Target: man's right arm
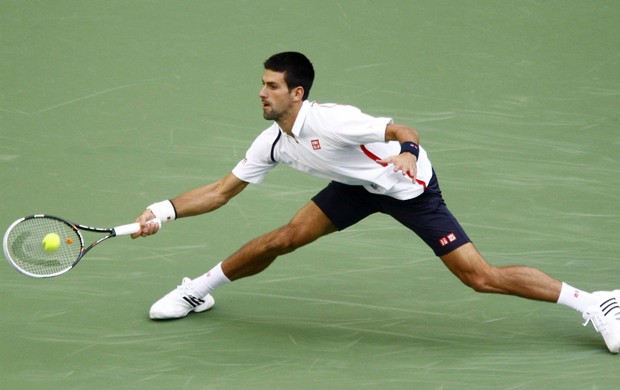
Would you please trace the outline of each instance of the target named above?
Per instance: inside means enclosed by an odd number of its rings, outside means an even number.
[[[224,205],[231,199],[242,191],[246,187],[248,183],[239,179],[230,172],[227,176],[211,184],[201,187],[195,189],[182,194],[173,199],[172,202],[176,210],[177,218],[199,215],[213,211]]]
[[[249,183],[238,179],[234,174],[230,173],[228,175],[213,183],[191,190],[180,195],[169,201],[160,202],[172,207],[175,214],[175,219],[185,217],[203,214],[213,211],[224,205],[232,198],[241,192]],[[132,235],[132,238],[143,237],[154,234],[159,230],[159,224],[147,223],[156,218],[157,210],[152,210],[158,206],[156,204],[151,206],[140,215],[136,221],[140,223],[142,227],[141,231]],[[171,205],[166,203],[171,201]]]

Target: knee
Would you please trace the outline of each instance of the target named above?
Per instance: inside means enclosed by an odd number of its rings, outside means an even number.
[[[486,270],[479,270],[462,275],[457,275],[462,282],[469,287],[475,291],[481,293],[492,293],[496,291],[496,279],[494,276],[493,268]]]
[[[441,257],[442,260],[452,273],[456,276],[467,286],[478,292],[484,293],[497,292],[497,286],[501,283],[500,278],[500,274],[497,268],[490,265],[479,253],[472,244],[468,244],[461,247],[446,255]]]
[[[288,224],[273,231],[266,241],[266,245],[270,251],[273,251],[279,254],[284,254],[289,253],[302,246],[305,244],[303,237],[303,230],[298,226]]]
[[[477,292],[482,293],[487,293],[493,291],[490,287],[489,280],[485,276],[481,275],[473,275],[466,278],[462,279],[465,284],[472,289]]]

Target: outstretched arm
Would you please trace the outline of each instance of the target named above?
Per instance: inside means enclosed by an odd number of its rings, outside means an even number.
[[[238,194],[246,187],[248,183],[239,179],[230,172],[227,176],[211,184],[191,190],[178,196],[172,200],[176,210],[177,218],[192,216],[210,212],[226,204],[232,198]]]
[[[417,160],[417,155],[415,155],[411,152],[401,152],[399,155],[391,156],[377,162],[388,164],[392,164],[395,172],[401,171],[403,175],[408,175],[415,182],[417,170],[416,164]],[[414,143],[416,148],[419,143],[419,135],[417,131],[407,126],[392,124],[388,124],[386,127],[385,138],[386,142],[394,140],[399,142],[401,145],[409,143]]]
[[[239,179],[230,172],[228,175],[213,183],[186,192],[176,197],[170,201],[177,218],[192,216],[207,213],[215,210],[224,205],[232,198],[238,194],[246,187],[248,183]],[[140,223],[142,227],[141,231],[132,235],[132,239],[141,236],[145,237],[156,233],[159,228],[159,224],[148,224],[147,222],[157,218],[151,209],[147,209],[135,220]]]

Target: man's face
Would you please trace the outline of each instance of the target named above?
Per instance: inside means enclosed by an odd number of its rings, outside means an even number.
[[[293,92],[290,91],[284,79],[284,73],[276,72],[266,69],[262,79],[262,87],[259,93],[259,96],[262,102],[263,115],[264,119],[269,120],[279,121],[291,115],[293,104]]]

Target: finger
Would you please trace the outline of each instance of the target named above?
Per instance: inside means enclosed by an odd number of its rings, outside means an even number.
[[[135,239],[139,237],[143,237],[146,227],[146,225],[143,221],[139,220],[138,220],[136,221],[140,223],[140,230],[130,236],[133,239]]]
[[[135,239],[141,236],[142,236],[142,232],[144,228],[144,222],[142,218],[142,216],[141,216],[136,219],[136,222],[140,223],[140,230],[130,235],[131,239]]]
[[[142,230],[142,236],[145,237],[156,234],[159,230],[161,227],[161,222],[156,218],[147,221]]]
[[[133,240],[139,237],[145,237],[149,235],[153,234],[158,231],[159,225],[159,221],[155,220],[154,216],[150,210],[145,210],[136,220],[140,225],[141,229],[135,233],[130,236]],[[150,229],[152,229],[152,225],[156,225],[155,231]],[[157,223],[153,223],[156,221]]]
[[[130,237],[133,239],[140,238],[138,237],[143,237],[144,235],[143,229],[142,229],[137,232],[133,234],[132,233]]]
[[[147,222],[145,226],[145,230],[147,234],[147,235],[151,235],[157,233],[161,226],[160,220],[156,219],[152,219]]]

